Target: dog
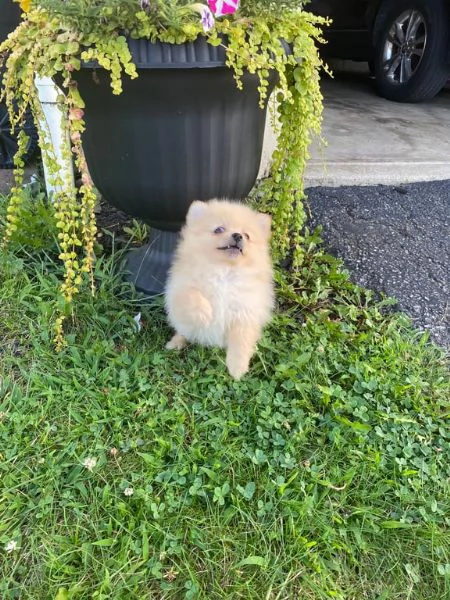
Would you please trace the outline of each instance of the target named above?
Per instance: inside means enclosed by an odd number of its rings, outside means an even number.
[[[214,199],[207,202],[195,201],[190,206],[171,268],[169,272],[165,293],[165,304],[169,322],[176,331],[166,348],[180,350],[189,342],[226,348],[226,363],[230,375],[237,380],[247,373],[249,365],[264,326],[270,319],[274,304],[273,271],[269,247],[271,231],[271,217],[238,202]]]

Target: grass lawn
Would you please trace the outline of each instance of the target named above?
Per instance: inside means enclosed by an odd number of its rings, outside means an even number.
[[[249,375],[237,384],[229,378],[221,350],[190,347],[180,354],[165,352],[164,344],[170,336],[161,301],[145,305],[120,278],[120,251],[99,259],[96,269],[97,296],[82,291],[68,326],[67,347],[57,355],[53,349],[51,323],[55,315],[55,296],[61,276],[52,220],[42,202],[35,203],[26,233],[0,255],[0,598],[27,600],[241,599],[250,600],[434,600],[450,598],[450,382],[444,353],[411,328],[406,318],[351,283],[336,260],[322,253],[310,236],[304,268],[297,284],[280,286],[278,311],[261,341]],[[133,317],[141,310],[143,326],[139,332]]]

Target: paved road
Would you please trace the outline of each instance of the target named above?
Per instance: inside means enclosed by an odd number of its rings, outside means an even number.
[[[308,189],[309,201],[312,213],[312,226],[322,225],[325,246],[330,252],[343,260],[351,275],[353,281],[364,287],[384,293],[397,299],[399,308],[411,317],[415,325],[422,330],[429,330],[433,340],[440,345],[450,348],[450,180],[435,182],[407,184],[400,186],[385,186],[317,187]]]

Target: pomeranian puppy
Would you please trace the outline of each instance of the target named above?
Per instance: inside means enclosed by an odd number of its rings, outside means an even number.
[[[226,364],[232,377],[239,380],[248,370],[250,361],[263,328],[270,318],[274,303],[273,272],[269,249],[271,216],[257,212],[242,204],[224,200],[212,200],[207,202],[194,201],[190,206],[166,285],[165,303],[169,321],[175,330],[175,334],[165,347],[169,349],[181,349],[189,342],[226,348]]]

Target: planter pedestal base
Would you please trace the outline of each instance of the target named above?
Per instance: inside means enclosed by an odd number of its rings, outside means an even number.
[[[127,255],[125,268],[128,273],[126,279],[134,284],[137,289],[150,297],[163,293],[169,268],[171,264],[174,251],[178,242],[179,236],[177,232],[162,231],[152,228],[150,234],[148,243],[136,250],[130,251]]]

